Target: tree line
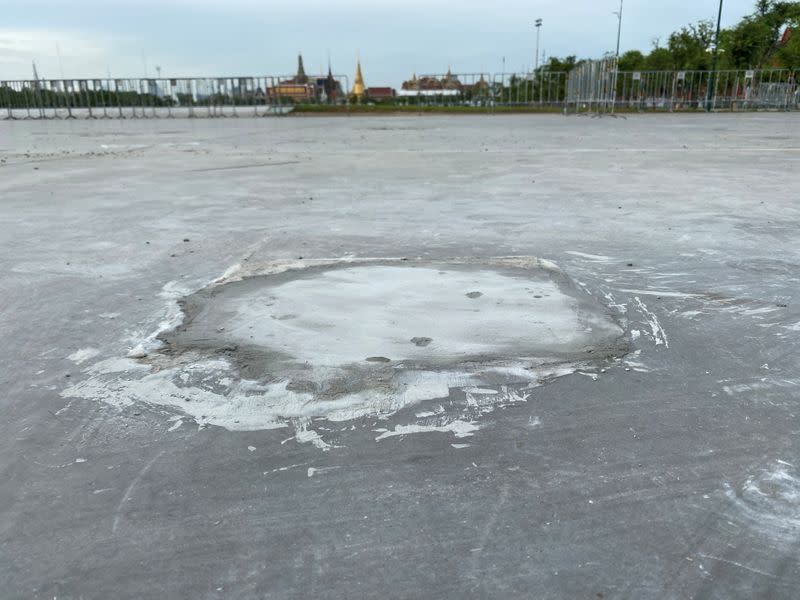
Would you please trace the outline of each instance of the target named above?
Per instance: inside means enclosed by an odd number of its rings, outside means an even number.
[[[717,56],[717,69],[725,69],[800,68],[800,3],[775,0],[757,0],[753,13],[745,17],[734,26],[721,31]],[[716,26],[712,20],[703,20],[684,27],[670,35],[664,45],[657,39],[648,53],[637,50],[630,50],[621,55],[619,61],[619,70],[626,71],[709,70],[713,67]],[[552,58],[544,68],[550,71],[570,71],[583,62],[574,55],[564,58]]]

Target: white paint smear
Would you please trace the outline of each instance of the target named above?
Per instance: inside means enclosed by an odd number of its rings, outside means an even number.
[[[664,290],[651,290],[629,289],[622,289],[619,291],[623,292],[645,296],[655,296],[677,298],[702,298],[702,295],[696,294]]]
[[[656,315],[648,309],[637,295],[634,299],[634,303],[644,317],[651,330],[653,339],[656,345],[663,345],[668,348],[669,344],[665,331],[661,326]]]
[[[746,520],[750,525],[777,540],[793,542],[800,538],[800,474],[789,461],[777,460],[757,474],[747,478],[740,486],[726,486],[726,495],[738,510],[739,516]]]
[[[316,431],[312,429],[309,429],[310,419],[300,419],[295,422],[295,428],[296,434],[294,439],[300,444],[310,443],[317,448],[324,451],[328,451],[331,449],[331,445],[325,442],[320,434]]]
[[[760,378],[760,379],[739,383],[733,383],[723,386],[723,390],[726,394],[731,396],[742,393],[758,391],[764,391],[776,388],[792,388],[800,386],[800,379],[774,379]]]
[[[743,309],[738,312],[746,316],[758,316],[772,313],[781,309],[775,306],[765,306],[763,307],[747,309]]]
[[[215,425],[238,431],[247,431],[288,427],[292,419],[309,419],[319,416],[338,423],[371,415],[389,415],[406,406],[433,398],[448,396],[450,388],[479,383],[484,378],[495,378],[502,374],[491,369],[473,374],[456,371],[430,372],[400,369],[396,375],[397,388],[393,389],[377,389],[345,395],[331,400],[314,399],[313,394],[288,390],[286,381],[263,384],[247,379],[225,378],[236,370],[224,357],[151,372],[149,367],[131,359],[110,359],[97,363],[87,370],[88,377],[63,390],[61,396],[91,398],[122,408],[139,402],[169,407],[189,415],[200,425]],[[526,368],[521,363],[515,371],[531,385],[538,385],[539,380],[571,374],[577,367],[573,365],[561,365],[550,367]],[[494,406],[523,401],[528,397],[518,392],[502,392],[490,394],[469,394],[470,401],[476,405],[483,403]],[[314,432],[308,431],[299,435],[298,442],[314,442]],[[228,381],[228,385],[220,386],[220,380]],[[314,445],[323,446],[317,440]]]
[[[431,417],[436,415],[436,413],[429,411],[423,411],[418,413],[414,415],[418,418],[422,418]]]
[[[98,349],[90,347],[80,349],[69,355],[67,358],[77,364],[81,364],[99,355],[100,351]]]
[[[609,306],[616,309],[620,314],[627,314],[627,305],[623,303],[617,303],[612,294],[610,293],[605,293],[603,294],[607,301]]]
[[[393,437],[419,433],[428,433],[432,432],[447,433],[453,433],[456,438],[460,438],[472,436],[474,432],[479,430],[479,426],[475,423],[460,420],[456,420],[440,426],[411,424],[407,425],[396,425],[393,430],[377,429],[376,432],[383,432],[379,436],[375,438],[378,441]]]

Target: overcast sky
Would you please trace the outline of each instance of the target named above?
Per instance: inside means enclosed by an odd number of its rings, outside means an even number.
[[[356,56],[360,55],[367,85],[398,85],[413,73],[442,73],[451,65],[455,73],[500,72],[505,56],[507,71],[519,71],[532,65],[535,51],[534,18],[542,17],[540,54],[594,57],[615,49],[618,0],[88,0],[3,0],[0,4],[0,79],[31,78],[31,60],[36,60],[40,76],[50,78],[68,77],[133,76],[154,75],[159,64],[163,76],[284,74],[295,71],[298,51],[302,51],[308,73],[326,69],[329,52],[335,73],[353,74]],[[621,50],[650,48],[657,37],[664,43],[670,32],[690,22],[715,18],[719,0],[625,0]],[[756,0],[725,0],[724,26],[752,12]]]

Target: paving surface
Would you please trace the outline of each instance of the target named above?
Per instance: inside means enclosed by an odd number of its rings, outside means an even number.
[[[794,174],[800,166],[800,114],[638,115],[624,119],[542,116],[232,119],[210,121],[0,122],[0,596],[7,598],[795,598],[800,587],[800,302],[800,218]],[[312,260],[408,259],[426,264],[526,255],[550,261],[624,329],[625,349],[536,382],[490,381],[478,390],[459,385],[400,407],[342,420],[288,414],[271,425],[221,426],[192,412],[181,393],[212,394],[216,411],[257,401],[258,392],[236,396],[201,366],[183,381],[155,378],[148,388],[131,384],[160,374],[158,336],[182,323],[178,300],[251,266],[299,269]],[[326,324],[335,328],[338,303],[306,281],[295,291],[303,315],[325,306]],[[310,361],[335,346],[304,331],[289,349]],[[426,323],[457,346],[476,339],[433,318]],[[342,333],[345,342],[370,344],[384,335],[372,327],[362,341]],[[485,276],[486,292],[497,291],[499,283]],[[291,314],[286,294],[279,315]]]

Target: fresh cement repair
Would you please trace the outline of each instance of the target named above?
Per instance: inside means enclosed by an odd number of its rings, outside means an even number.
[[[321,418],[338,423],[372,415],[385,417],[407,407],[433,400],[447,400],[455,409],[428,414],[420,424],[404,426],[402,433],[445,431],[462,438],[479,428],[476,418],[495,407],[525,400],[533,387],[580,369],[596,372],[628,352],[624,330],[609,309],[575,285],[556,264],[530,257],[431,261],[402,259],[318,260],[237,267],[212,284],[179,300],[180,315],[167,323],[171,328],[153,333],[133,350],[129,358],[98,362],[87,370],[89,377],[64,391],[64,395],[99,399],[119,405],[141,402],[180,409],[202,426],[213,424],[233,430],[269,429],[294,424],[297,441],[309,441],[326,451],[331,446],[311,427],[310,419]],[[376,440],[400,433],[384,431]]]

